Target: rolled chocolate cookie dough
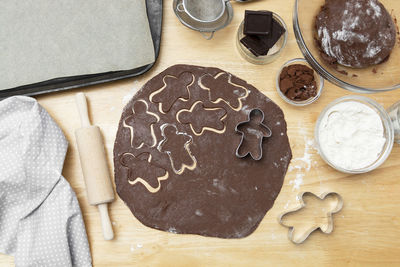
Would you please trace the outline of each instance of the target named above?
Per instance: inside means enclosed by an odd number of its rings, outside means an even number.
[[[114,151],[115,179],[117,192],[138,220],[148,227],[175,233],[192,234],[224,238],[242,238],[252,233],[272,206],[281,189],[288,166],[292,156],[283,112],[277,105],[251,85],[235,76],[220,69],[185,65],[176,65],[167,69],[148,81],[126,106],[122,114],[115,142]],[[271,130],[271,136],[259,138],[263,133],[257,120],[248,122],[250,112],[254,109],[260,109],[266,114],[262,123]],[[256,160],[249,156],[242,158],[235,156],[238,148],[244,153],[262,150],[262,159]],[[242,135],[236,132],[235,128],[239,123],[243,126],[245,146],[240,148]]]
[[[319,45],[324,59],[331,63],[338,63],[345,66],[356,68],[362,68],[381,63],[388,59],[396,41],[396,31],[394,23],[390,15],[383,5],[377,0],[326,0],[324,5],[316,18],[315,24]]]

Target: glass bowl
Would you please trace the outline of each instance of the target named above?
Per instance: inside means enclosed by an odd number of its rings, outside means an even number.
[[[295,3],[293,18],[293,27],[295,36],[299,47],[305,58],[316,71],[325,79],[340,87],[354,92],[365,93],[373,93],[392,90],[400,88],[400,40],[398,35],[396,39],[396,44],[387,62],[366,68],[361,69],[357,69],[346,67],[339,65],[340,70],[348,71],[348,75],[342,74],[324,62],[321,57],[315,41],[315,18],[319,12],[321,7],[325,2],[325,0],[296,0]],[[400,1],[388,0],[379,0],[391,14],[393,18],[400,18]]]
[[[283,100],[292,105],[297,106],[305,106],[310,104],[316,101],[321,95],[324,85],[324,81],[322,77],[318,73],[314,71],[314,77],[318,88],[317,95],[313,97],[306,100],[300,101],[295,101],[288,98],[284,95],[280,89],[280,75],[283,69],[284,68],[290,65],[295,64],[300,64],[305,65],[308,67],[312,68],[307,62],[305,59],[300,58],[296,58],[286,62],[280,69],[278,72],[276,79],[276,88],[279,95]]]
[[[389,108],[387,111],[392,121],[394,129],[394,139],[396,143],[400,144],[400,101],[398,101],[390,107]]]
[[[286,45],[288,36],[288,29],[283,19],[277,14],[272,12],[273,19],[279,23],[285,30],[285,32],[270,50],[269,50],[267,55],[263,56],[259,56],[257,57],[246,48],[240,41],[244,37],[243,30],[244,21],[242,21],[238,29],[236,39],[236,46],[241,56],[246,60],[251,63],[261,65],[270,63],[276,59],[282,51]]]
[[[373,100],[369,98],[362,96],[353,95],[351,96],[346,96],[339,98],[328,104],[325,108],[321,113],[316,123],[315,130],[315,141],[317,149],[320,155],[325,162],[332,167],[337,170],[346,173],[356,174],[361,173],[365,173],[373,170],[379,167],[387,158],[391,152],[393,146],[394,138],[394,130],[392,122],[388,114],[383,107]],[[321,147],[319,136],[319,130],[322,120],[325,116],[329,109],[338,104],[349,101],[354,102],[354,101],[359,102],[366,105],[374,110],[378,114],[381,119],[384,131],[384,136],[386,141],[380,154],[376,161],[369,165],[360,169],[346,169],[333,163],[326,155]]]

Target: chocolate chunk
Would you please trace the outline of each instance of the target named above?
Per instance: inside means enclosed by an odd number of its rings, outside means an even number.
[[[269,50],[270,49],[266,47],[263,41],[261,41],[259,37],[252,35],[248,35],[244,37],[239,41],[247,48],[247,49],[257,57],[260,56],[267,55]]]
[[[272,48],[275,44],[280,38],[285,31],[285,30],[273,17],[271,12],[267,11],[252,11],[246,10],[245,13],[244,27],[243,32],[246,35],[240,41],[247,49],[257,57],[267,55],[270,48]]]
[[[265,44],[269,49],[273,47],[280,38],[285,32],[285,30],[274,18],[272,21],[272,31],[270,36],[259,36],[259,37]]]
[[[283,112],[278,106],[253,86],[235,76],[220,69],[185,65],[175,65],[165,70],[148,81],[124,108],[115,141],[114,150],[114,164],[116,191],[138,220],[146,226],[163,231],[184,234],[194,234],[224,238],[243,238],[254,232],[264,216],[273,206],[283,184],[285,175],[292,156]],[[236,125],[247,120],[251,109],[260,109],[266,114],[262,123],[269,127],[273,135],[263,140],[261,149],[262,157],[258,162],[248,157],[239,159],[235,154],[241,140],[241,135],[235,132]],[[245,125],[246,137],[253,138],[264,131],[257,131],[258,120],[255,125]],[[188,100],[180,96],[186,89],[190,92]],[[132,140],[138,142],[145,143],[140,146],[132,146]],[[172,92],[177,88],[184,88],[180,94]],[[144,115],[157,120],[146,121]],[[255,147],[245,147],[241,151],[251,150]],[[127,126],[126,121],[136,122]],[[152,142],[143,140],[156,140],[156,145]],[[139,127],[147,129],[139,131]],[[153,100],[156,95],[158,101]],[[256,132],[256,136],[250,134]]]
[[[244,26],[243,33],[246,35],[264,35],[266,36],[270,35],[272,27],[272,13],[268,11],[254,11],[246,10],[245,13]]]

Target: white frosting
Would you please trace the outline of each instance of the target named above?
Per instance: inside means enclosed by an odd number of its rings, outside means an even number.
[[[367,167],[375,162],[379,157],[383,149],[386,140],[384,136],[384,130],[382,122],[377,112],[373,109],[365,104],[354,101],[346,101],[338,104],[330,108],[325,114],[318,129],[319,133],[319,139],[320,147],[324,155],[335,165],[348,170],[355,170]]]

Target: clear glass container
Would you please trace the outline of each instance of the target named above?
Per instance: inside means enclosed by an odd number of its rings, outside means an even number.
[[[356,174],[369,172],[377,168],[382,164],[383,164],[390,154],[393,146],[394,138],[394,130],[392,122],[388,114],[383,107],[373,100],[369,98],[362,96],[353,95],[351,96],[346,96],[339,98],[328,104],[325,108],[321,113],[316,123],[314,134],[315,134],[315,142],[319,153],[323,160],[329,165],[335,169],[342,172],[347,173]],[[370,165],[360,169],[345,169],[340,166],[335,165],[326,155],[321,148],[319,137],[319,130],[322,120],[325,116],[326,112],[332,107],[340,103],[347,102],[345,101],[358,102],[366,105],[375,110],[381,119],[384,131],[384,136],[386,140],[381,153],[374,163],[370,164]]]
[[[353,92],[364,93],[373,93],[392,90],[400,88],[400,42],[396,40],[396,43],[389,58],[386,62],[366,68],[358,69],[339,66],[340,69],[346,71],[348,75],[340,73],[324,61],[321,56],[320,51],[315,42],[315,19],[325,2],[325,0],[296,0],[293,15],[293,27],[295,36],[299,47],[305,58],[316,71],[325,79],[338,86]],[[379,0],[393,17],[400,18],[400,11],[398,1],[392,0]]]
[[[324,80],[321,75],[314,71],[314,77],[318,88],[317,93],[317,95],[313,97],[306,100],[300,101],[295,101],[290,99],[285,96],[280,89],[280,76],[283,69],[284,68],[290,65],[297,64],[301,64],[306,66],[310,68],[312,68],[307,62],[305,59],[300,58],[296,58],[286,62],[280,69],[278,72],[276,79],[276,88],[279,95],[283,100],[292,105],[297,106],[305,106],[310,104],[314,102],[321,96],[324,85]]]
[[[394,138],[395,142],[400,144],[400,101],[391,106],[387,111],[389,114],[390,118],[392,121],[394,129]]]
[[[288,30],[286,25],[283,19],[277,14],[272,12],[273,19],[279,23],[285,30],[285,32],[271,49],[269,50],[267,55],[263,56],[259,56],[257,57],[246,48],[240,41],[244,37],[243,30],[244,21],[242,21],[238,29],[236,37],[236,46],[239,53],[244,59],[253,64],[261,65],[270,63],[276,59],[280,54],[286,45],[288,36]]]

